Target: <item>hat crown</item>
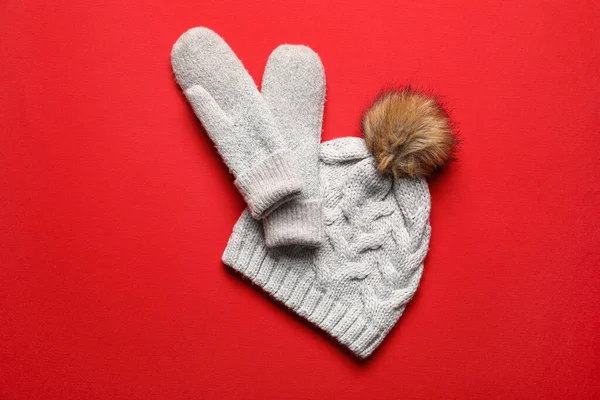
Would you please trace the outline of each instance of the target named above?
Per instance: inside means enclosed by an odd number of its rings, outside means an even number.
[[[324,202],[325,228],[326,242],[318,252],[315,266],[317,279],[325,286],[329,286],[354,303],[363,303],[365,313],[378,325],[384,327],[399,317],[405,305],[415,293],[422,273],[422,263],[427,251],[430,230],[428,221],[430,205],[427,185],[423,179],[406,178],[395,181],[392,176],[378,173],[376,163],[362,138],[346,137],[323,143],[321,147],[321,185]]]

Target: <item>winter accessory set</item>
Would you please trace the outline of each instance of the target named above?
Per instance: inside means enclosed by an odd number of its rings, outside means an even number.
[[[260,92],[238,58],[220,36],[206,28],[193,28],[182,35],[173,46],[171,61],[176,80],[235,179],[235,184],[248,206],[236,223],[222,258],[224,262],[292,310],[319,327],[362,358],[368,357],[382,341],[400,317],[418,287],[430,238],[430,197],[426,179],[450,159],[455,142],[450,121],[438,100],[407,88],[383,93],[361,119],[365,139],[350,136],[320,143],[325,95],[325,73],[318,55],[307,46],[283,44],[274,50],[267,62]]]

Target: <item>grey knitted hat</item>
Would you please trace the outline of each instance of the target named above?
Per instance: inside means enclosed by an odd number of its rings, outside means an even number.
[[[263,228],[246,210],[236,223],[222,258],[224,263],[238,271],[275,298],[335,338],[360,357],[368,357],[382,341],[400,317],[416,290],[423,270],[423,261],[427,253],[430,234],[429,218],[430,200],[427,183],[424,179],[407,177],[396,180],[377,171],[377,163],[362,138],[347,137],[322,143],[320,149],[320,189],[324,200],[325,240],[321,248],[313,249],[283,247],[271,249],[266,246]]]

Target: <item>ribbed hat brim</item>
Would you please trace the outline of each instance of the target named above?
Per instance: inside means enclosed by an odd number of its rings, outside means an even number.
[[[359,357],[364,358],[369,356],[378,346],[387,334],[371,323],[361,309],[334,298],[321,290],[318,286],[311,266],[300,263],[286,266],[287,261],[286,257],[277,257],[277,250],[269,250],[264,244],[264,234],[260,221],[253,220],[246,210],[236,224],[222,258],[224,263],[240,273],[270,295],[321,329],[346,346]]]

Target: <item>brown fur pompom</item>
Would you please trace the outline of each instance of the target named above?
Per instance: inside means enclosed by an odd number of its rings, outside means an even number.
[[[451,158],[456,141],[453,136],[451,123],[443,107],[433,98],[407,88],[384,93],[377,98],[371,107],[364,115],[362,121],[363,132],[367,146],[374,156],[377,162],[377,167],[380,173],[390,173],[397,179],[404,176],[417,177],[427,177],[442,166]]]

